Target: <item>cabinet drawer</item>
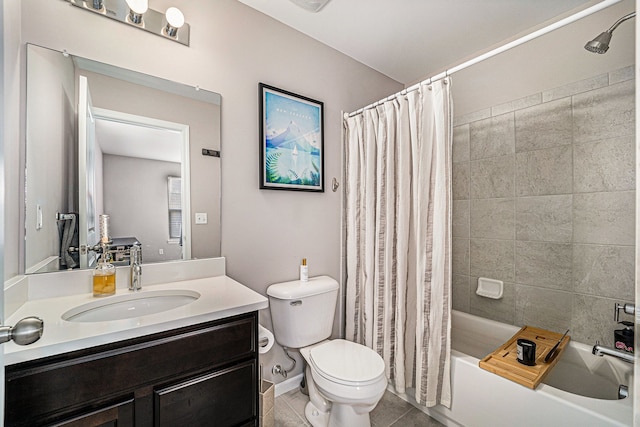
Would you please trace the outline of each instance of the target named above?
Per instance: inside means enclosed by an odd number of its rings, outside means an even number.
[[[5,422],[7,426],[16,425],[28,426],[52,422],[72,414],[84,413],[87,407],[100,407],[122,396],[133,395],[136,389],[181,380],[187,377],[233,365],[256,357],[257,315],[253,313],[224,320],[206,323],[122,342],[6,367],[6,401]]]
[[[134,399],[129,400],[113,405],[85,414],[73,418],[59,423],[54,423],[52,427],[134,427]]]
[[[255,361],[251,361],[228,369],[208,374],[154,391],[154,427],[167,427],[181,425],[196,427],[201,426],[214,426],[219,427],[236,426],[253,419],[257,413],[255,397],[257,392],[255,379],[256,371]]]

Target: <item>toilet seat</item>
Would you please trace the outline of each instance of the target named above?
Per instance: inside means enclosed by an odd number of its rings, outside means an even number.
[[[309,361],[320,375],[329,381],[340,384],[354,386],[363,386],[377,382],[385,371],[384,361],[375,351],[362,345],[341,339],[337,339],[312,347],[309,352]]]

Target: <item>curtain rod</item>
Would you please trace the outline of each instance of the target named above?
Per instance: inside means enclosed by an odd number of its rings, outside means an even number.
[[[391,100],[399,96],[418,89],[421,85],[428,84],[453,74],[508,50],[560,28],[588,16],[622,1],[623,0],[604,0],[595,5],[574,14],[533,32],[462,63],[434,76],[428,78],[401,91],[359,109],[349,114],[348,117],[352,117],[364,111]]]

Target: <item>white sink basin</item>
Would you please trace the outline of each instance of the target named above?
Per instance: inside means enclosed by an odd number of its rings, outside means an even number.
[[[74,322],[97,322],[118,320],[134,318],[170,310],[190,303],[200,298],[200,294],[194,291],[186,290],[161,290],[157,291],[148,291],[108,297],[75,307],[62,314],[62,320]]]

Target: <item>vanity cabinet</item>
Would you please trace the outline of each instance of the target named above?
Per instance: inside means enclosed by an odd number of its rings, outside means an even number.
[[[142,337],[7,366],[6,375],[5,426],[53,425],[58,426],[257,426],[258,386],[257,311],[233,317],[167,331]]]

